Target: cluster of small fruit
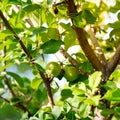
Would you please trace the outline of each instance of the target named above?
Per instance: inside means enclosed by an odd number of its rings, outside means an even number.
[[[72,65],[67,65],[63,66],[56,62],[49,62],[46,66],[46,74],[50,77],[56,77],[60,75],[61,74],[65,77],[67,81],[73,82],[74,81],[78,78],[79,74],[80,74],[78,69]]]

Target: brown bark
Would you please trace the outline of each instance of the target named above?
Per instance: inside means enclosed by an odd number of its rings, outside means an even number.
[[[76,27],[73,23],[73,27],[76,33],[79,43],[85,54],[89,60],[92,64],[95,69],[99,71],[103,71],[104,67],[104,66],[99,60],[92,49],[88,42],[84,33],[84,30],[81,28]],[[78,13],[77,12],[75,4],[73,0],[66,0],[66,2],[68,10],[68,14],[71,15]],[[71,20],[73,21],[72,17]]]
[[[108,64],[109,75],[114,71],[120,60],[120,44],[116,51],[110,62]]]
[[[91,42],[92,42],[94,52],[95,50],[96,55],[101,62],[102,64],[106,65],[107,63],[106,59],[102,50],[98,43],[97,38],[96,38],[94,33],[90,27],[88,30],[89,31],[87,31],[90,37]]]

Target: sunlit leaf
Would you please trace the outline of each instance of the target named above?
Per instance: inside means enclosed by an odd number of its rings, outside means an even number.
[[[109,90],[107,92],[103,97],[103,99],[105,99],[111,101],[120,101],[120,89],[119,88],[115,88],[117,89]]]
[[[71,89],[73,90],[73,94],[78,95],[86,94],[85,93],[85,91],[81,89],[77,88],[73,88],[75,89]]]
[[[78,41],[76,39],[76,35],[74,31],[72,30],[74,29],[69,28],[66,32],[65,34],[64,41],[65,48],[66,50],[72,46],[75,45],[79,44],[78,43]]]
[[[101,79],[101,77],[102,73],[97,71],[93,73],[93,74],[89,76],[89,86],[93,92],[96,88],[97,88],[100,83]]]
[[[73,22],[76,27],[78,27],[82,28],[86,25],[86,21],[83,16],[81,11],[80,13],[74,16],[73,18]]]
[[[2,41],[7,37],[13,35],[13,33],[9,30],[4,30],[0,32],[0,37],[1,35],[0,39],[0,43]]]
[[[32,88],[37,90],[39,86],[42,82],[43,80],[40,78],[34,78],[31,82],[31,86]]]
[[[84,118],[88,116],[91,109],[90,105],[86,103],[85,103],[81,104],[81,105],[79,109],[79,113],[80,117],[83,117]]]
[[[18,5],[21,5],[22,4],[21,0],[8,0],[9,2],[10,3]]]
[[[59,117],[61,113],[61,109],[57,106],[54,106],[52,110],[52,113],[55,119],[59,119],[57,118]]]
[[[84,102],[89,104],[92,105],[96,106],[99,105],[100,97],[100,95],[96,95],[98,96],[92,96],[84,101]]]
[[[47,11],[45,15],[46,15],[46,19],[48,26],[50,26],[54,23],[52,22],[55,22],[55,19],[53,14],[49,11]]]
[[[58,29],[54,28],[48,28],[48,33],[47,34],[49,38],[49,39],[53,39],[58,40],[59,38],[59,33]]]

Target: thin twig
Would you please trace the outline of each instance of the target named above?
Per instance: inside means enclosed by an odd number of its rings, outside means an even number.
[[[34,67],[38,70],[41,77],[42,77],[47,91],[48,97],[49,102],[51,106],[52,109],[54,105],[54,103],[53,98],[51,90],[50,83],[47,81],[49,81],[48,78],[45,77],[44,73],[43,73],[40,71],[39,70],[35,65],[31,55],[28,51],[27,49],[20,38],[18,36],[11,26],[10,25],[9,23],[3,14],[1,10],[0,11],[0,16],[5,24],[5,25],[14,35],[14,37],[18,40],[20,45],[21,45],[21,47],[27,56],[30,60],[30,61]]]
[[[0,95],[0,100],[1,98],[4,102],[9,103],[10,103],[10,101]]]
[[[7,77],[5,75],[5,80],[4,78],[5,83],[10,91],[10,92],[14,98],[16,96],[14,92],[10,83]]]

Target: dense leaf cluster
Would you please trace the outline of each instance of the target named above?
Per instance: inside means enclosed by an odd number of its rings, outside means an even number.
[[[120,18],[119,7],[120,1],[116,0],[112,5],[101,0],[101,1],[97,3],[89,0],[61,0],[57,2],[53,0],[42,0],[42,2],[31,0],[0,0],[0,119],[5,120],[9,119],[14,120],[18,119],[23,120],[91,120],[93,119],[98,120],[98,118],[101,120],[104,118],[108,120],[118,120],[120,116],[120,44]],[[117,16],[114,22],[105,22],[111,20],[108,18],[114,16]],[[105,18],[104,16],[109,16]]]

